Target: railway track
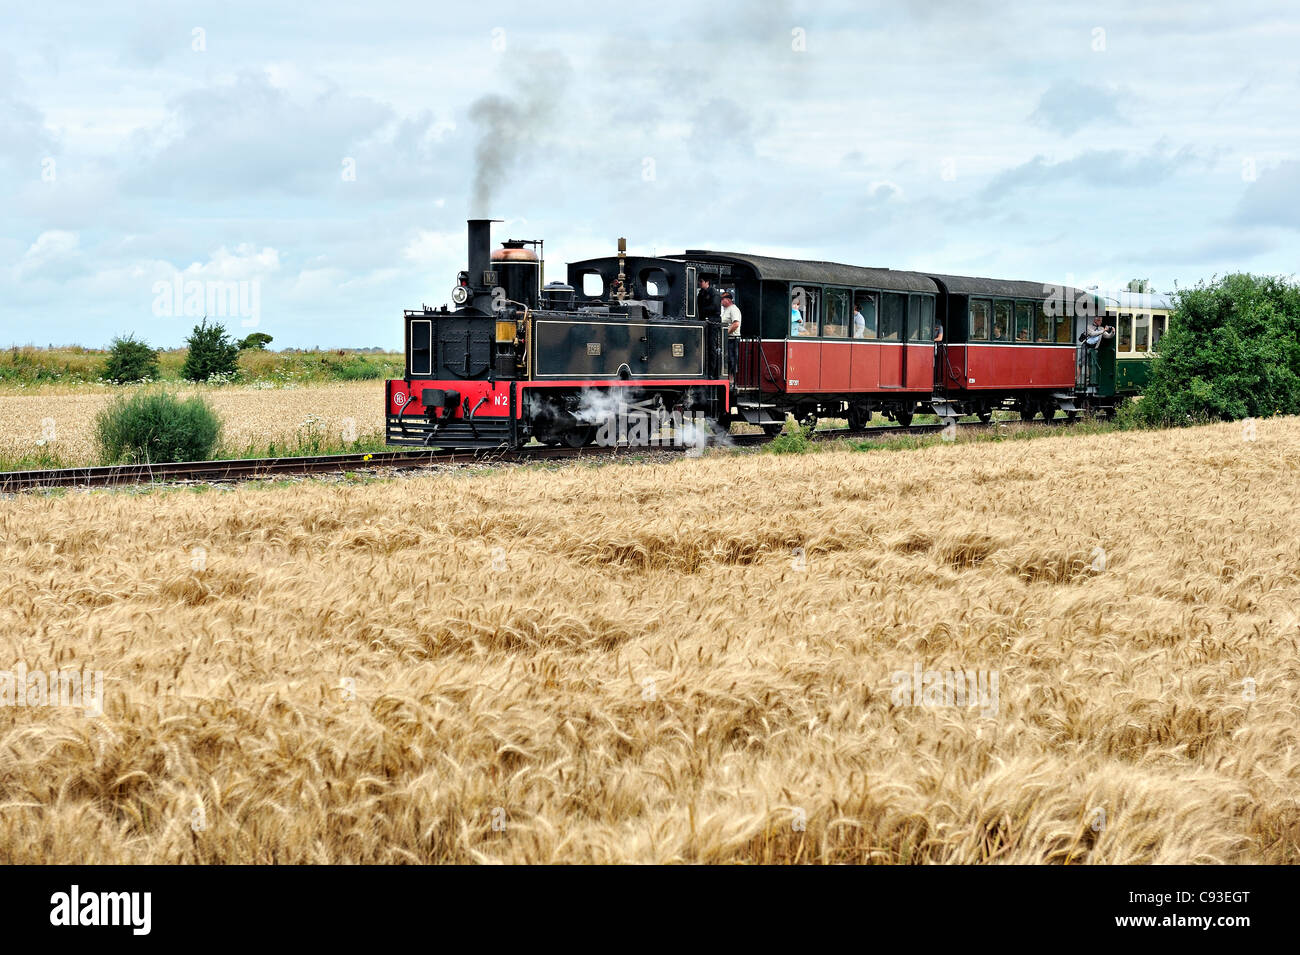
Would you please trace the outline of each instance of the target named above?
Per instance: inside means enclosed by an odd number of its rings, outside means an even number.
[[[513,451],[500,449],[445,451],[409,451],[344,454],[302,457],[243,459],[147,464],[130,464],[5,472],[0,472],[0,493],[13,493],[30,490],[75,487],[90,488],[190,482],[203,483],[223,483],[370,469],[499,463],[523,463],[559,459],[630,456],[654,452],[688,452],[688,447],[666,445],[645,447],[529,447]],[[942,424],[869,428],[858,430],[834,429],[812,433],[811,440],[886,438],[899,435],[923,435],[942,431]],[[732,446],[760,446],[772,439],[765,434],[730,435]],[[963,422],[958,427],[985,428],[991,426],[976,422]]]

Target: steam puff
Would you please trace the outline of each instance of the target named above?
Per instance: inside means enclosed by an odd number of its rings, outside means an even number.
[[[560,53],[548,52],[535,57],[524,76],[515,79],[513,92],[506,94],[486,94],[470,105],[470,119],[480,129],[475,149],[475,164],[471,207],[474,217],[487,217],[498,184],[517,161],[531,147],[536,146],[556,110],[557,100],[567,84],[571,70],[568,60]]]

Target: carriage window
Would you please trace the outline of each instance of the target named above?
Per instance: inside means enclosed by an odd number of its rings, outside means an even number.
[[[882,296],[881,311],[879,323],[879,339],[883,341],[899,341],[903,334],[907,308],[907,295],[892,293],[884,293]]]
[[[1150,326],[1150,315],[1139,314],[1135,316],[1134,350],[1139,353],[1146,353],[1148,349]]]
[[[409,357],[410,373],[414,375],[431,375],[431,328],[432,322],[428,320],[415,320],[410,323],[410,353]]]
[[[973,300],[970,303],[970,341],[988,341],[989,335],[990,302]]]
[[[933,341],[934,333],[935,300],[933,296],[926,295],[921,297],[921,336],[923,341]]]
[[[823,332],[824,337],[844,338],[849,336],[850,308],[850,294],[848,290],[834,289],[827,289],[825,294],[826,316]]]
[[[794,286],[791,295],[791,319],[790,336],[806,337],[818,335],[820,312],[820,289]]]
[[[907,330],[906,339],[910,341],[919,341],[921,336],[920,323],[920,295],[910,295],[908,301]]]
[[[1011,321],[1012,303],[1000,300],[994,303],[993,318],[992,341],[1009,341],[1011,334]]]
[[[1055,320],[1055,341],[1060,344],[1072,344],[1072,321],[1069,315],[1058,315]]]
[[[1153,350],[1163,336],[1166,330],[1168,317],[1167,315],[1153,315],[1152,342]]]
[[[1029,303],[1017,302],[1015,306],[1015,340],[1019,342],[1029,342],[1032,337],[1032,307]]]
[[[1119,314],[1117,321],[1117,352],[1132,352],[1132,318],[1131,314]]]
[[[593,272],[583,273],[582,280],[582,291],[584,296],[594,298],[598,298],[602,296],[604,291],[604,282],[602,277],[599,273]]]
[[[868,294],[858,293],[855,298],[855,313],[852,317],[852,334],[854,338],[875,339],[877,335],[877,310],[875,296]]]
[[[1053,333],[1052,318],[1047,314],[1044,302],[1040,301],[1036,304],[1036,329],[1035,340],[1039,342],[1049,342],[1053,340]]]

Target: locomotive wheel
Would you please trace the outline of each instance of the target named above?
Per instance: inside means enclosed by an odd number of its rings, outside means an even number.
[[[913,418],[913,411],[901,411],[894,414],[894,419],[898,426],[906,428],[911,425]]]
[[[595,430],[593,426],[577,426],[564,431],[559,435],[560,443],[569,448],[581,448],[591,443],[595,435]]]
[[[1038,413],[1039,409],[1034,403],[1026,403],[1019,408],[1020,417],[1023,422],[1029,422],[1033,420]]]
[[[850,430],[862,430],[868,425],[871,419],[871,412],[860,407],[861,406],[850,405],[847,414],[847,425]]]

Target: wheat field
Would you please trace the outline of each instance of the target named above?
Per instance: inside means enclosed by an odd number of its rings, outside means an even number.
[[[1300,862],[1300,655],[1300,420],[1270,419],[1247,441],[1239,425],[856,453],[714,455],[672,462],[439,474],[398,480],[14,497],[0,501],[0,666],[103,671],[102,716],[64,705],[0,709],[0,862],[1282,863]],[[964,704],[932,687],[929,674],[979,673]],[[918,699],[899,687],[919,670],[926,684]]]
[[[335,439],[350,430],[360,435],[381,433],[384,426],[383,381],[318,383],[282,388],[235,385],[209,386],[199,385],[167,386],[182,397],[197,393],[203,395],[223,419],[223,447],[235,450],[264,447],[271,442],[292,442],[301,431],[316,429]],[[0,392],[0,456],[20,457],[40,449],[55,455],[69,465],[99,463],[93,439],[94,416],[117,396],[130,393],[139,386],[98,387],[82,385],[35,388],[19,392]]]

